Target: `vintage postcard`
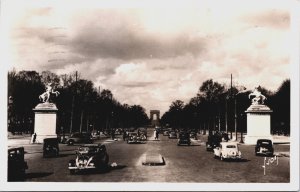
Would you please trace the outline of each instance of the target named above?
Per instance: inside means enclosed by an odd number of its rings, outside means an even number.
[[[6,191],[213,191],[299,191],[299,52],[300,14],[298,0],[228,0],[224,1],[204,0],[170,1],[129,0],[53,1],[48,0],[36,1],[1,0],[1,88],[3,95],[1,117],[2,128],[1,141],[1,188]]]

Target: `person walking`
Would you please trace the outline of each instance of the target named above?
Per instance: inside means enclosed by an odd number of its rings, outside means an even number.
[[[33,143],[37,142],[36,141],[37,134],[35,133],[34,132],[33,139]]]
[[[158,130],[154,130],[154,139],[157,140],[157,133],[156,135],[157,131]]]
[[[123,132],[123,140],[124,142],[126,138],[126,134],[127,136],[125,129]]]
[[[156,137],[157,141],[159,137],[159,132],[157,130],[156,132]]]

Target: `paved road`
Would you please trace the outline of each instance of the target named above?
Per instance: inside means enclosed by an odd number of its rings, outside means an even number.
[[[146,144],[128,144],[120,138],[118,141],[104,140],[97,141],[105,143],[110,157],[110,163],[116,162],[118,167],[109,169],[103,172],[93,172],[81,173],[74,175],[69,175],[68,165],[68,161],[75,158],[75,149],[79,146],[67,146],[63,144],[60,145],[60,157],[44,159],[42,156],[42,145],[24,145],[26,153],[25,158],[28,163],[29,168],[26,173],[27,178],[26,181],[59,182],[161,182],[186,182],[205,183],[210,182],[233,183],[267,183],[272,182],[277,183],[290,181],[290,158],[283,156],[279,157],[278,166],[274,163],[267,166],[265,177],[263,170],[264,157],[258,157],[254,155],[254,146],[244,145],[239,145],[243,155],[243,161],[239,162],[224,162],[213,158],[213,152],[207,152],[205,146],[206,136],[198,135],[199,140],[193,140],[191,146],[176,146],[177,139],[169,139],[165,136],[160,135],[158,142],[150,137]],[[146,166],[142,165],[142,157],[146,154],[160,154],[164,157],[166,164],[162,166]],[[284,152],[289,153],[289,145],[274,145],[275,153]],[[153,135],[153,130],[149,130],[149,135]]]

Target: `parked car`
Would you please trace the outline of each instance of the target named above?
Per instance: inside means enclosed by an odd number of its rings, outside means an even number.
[[[190,133],[190,138],[192,138],[196,140],[197,140],[197,133],[193,131],[191,132]]]
[[[87,144],[80,146],[76,152],[76,159],[73,159],[69,161],[68,170],[69,168],[70,174],[74,174],[77,171],[92,169],[96,169],[100,170],[107,167],[108,165],[109,160],[109,156],[106,150],[106,149],[105,145],[101,144]]]
[[[58,138],[45,138],[43,141],[43,155],[44,159],[46,157],[57,157],[59,154],[59,142]]]
[[[169,135],[169,131],[164,131],[163,134],[163,136],[168,136]]]
[[[173,131],[169,133],[169,139],[177,139],[177,133],[174,131]]]
[[[128,145],[130,143],[141,143],[142,141],[139,135],[137,134],[139,133],[133,132],[129,132],[128,134],[127,141]]]
[[[221,136],[214,134],[216,135],[209,135],[208,137],[208,141],[206,143],[206,150],[209,151],[213,151],[213,149],[219,146],[221,141],[222,141],[222,137],[219,137]]]
[[[274,150],[273,145],[271,140],[267,139],[259,139],[258,138],[257,143],[255,147],[255,153],[256,155],[260,155],[273,156]]]
[[[185,144],[190,145],[191,143],[190,136],[188,132],[180,132],[179,134],[179,138],[177,144],[178,146],[182,144]]]
[[[15,147],[17,148],[12,148],[8,149],[8,169],[7,176],[8,181],[24,181],[26,177],[26,172],[25,172],[28,167],[27,163],[24,159],[24,147]]]
[[[93,143],[93,141],[91,133],[74,133],[72,134],[71,134],[69,138],[66,141],[67,144],[69,145],[73,145],[75,143]]]
[[[216,158],[220,158],[221,160],[230,159],[241,159],[242,155],[238,148],[238,144],[236,143],[221,142],[219,147],[214,148],[214,157]]]

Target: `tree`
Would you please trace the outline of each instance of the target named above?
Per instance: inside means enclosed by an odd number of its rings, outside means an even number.
[[[290,85],[290,81],[291,80],[287,79],[286,80],[285,79],[277,90],[273,97],[272,104],[271,102],[271,107],[273,110],[273,114],[272,121],[274,126],[272,127],[273,129],[272,131],[276,133],[282,133],[286,135],[290,134]]]

